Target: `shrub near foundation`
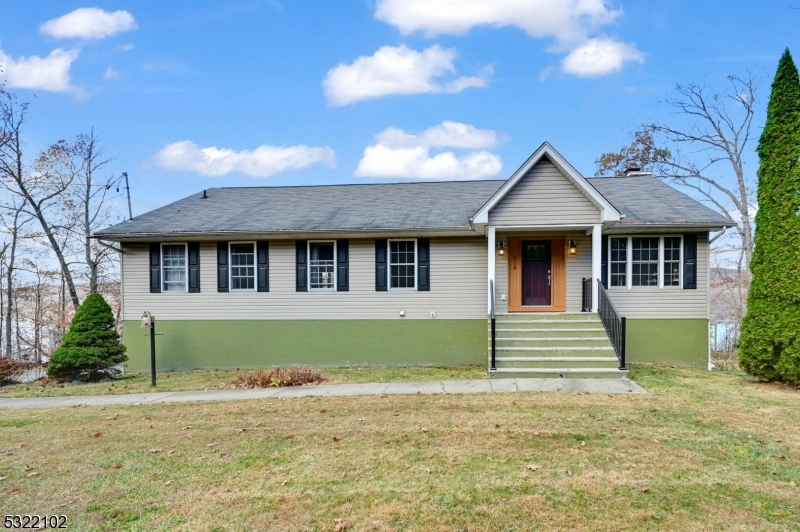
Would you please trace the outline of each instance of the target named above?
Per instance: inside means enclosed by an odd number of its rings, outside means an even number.
[[[308,384],[318,384],[326,380],[319,370],[303,366],[298,368],[282,368],[276,367],[269,371],[263,370],[254,370],[238,376],[235,386],[243,388],[268,387],[300,386]]]
[[[108,373],[108,369],[127,360],[126,347],[120,343],[120,336],[114,327],[115,322],[111,308],[100,294],[90,294],[77,310],[69,329],[60,346],[52,355],[48,368],[48,377],[64,379],[82,377],[92,380],[104,373]]]

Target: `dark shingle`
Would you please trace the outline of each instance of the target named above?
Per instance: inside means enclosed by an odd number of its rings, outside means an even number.
[[[97,232],[98,235],[149,234],[156,233],[273,232],[336,230],[346,231],[367,230],[469,228],[469,220],[505,181],[477,181],[278,187],[217,188],[208,190],[208,199],[201,199],[201,192]]]
[[[650,176],[618,177],[592,178],[586,180],[625,216],[617,225],[665,225],[674,224],[689,225],[730,226],[734,222],[658,179]]]

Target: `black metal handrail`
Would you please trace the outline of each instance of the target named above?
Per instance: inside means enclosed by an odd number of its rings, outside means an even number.
[[[491,328],[491,370],[496,370],[496,333],[495,310],[495,293],[493,280],[489,279],[490,308]]]
[[[613,346],[619,360],[619,370],[626,370],[625,352],[626,346],[626,318],[620,315],[608,294],[600,279],[597,279],[598,291],[598,310],[601,320]]]
[[[593,299],[592,292],[592,284],[590,278],[582,278],[582,312],[591,312]]]

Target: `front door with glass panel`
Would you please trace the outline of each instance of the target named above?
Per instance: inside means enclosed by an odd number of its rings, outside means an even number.
[[[552,302],[552,276],[551,241],[547,240],[540,241],[523,241],[521,245],[522,265],[522,306],[550,306]]]

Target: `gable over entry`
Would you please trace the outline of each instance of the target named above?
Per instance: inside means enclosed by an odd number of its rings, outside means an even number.
[[[584,237],[591,234],[591,249],[583,249],[583,258],[588,260],[591,268],[581,275],[592,279],[601,277],[601,238],[603,226],[608,226],[622,219],[621,213],[600,194],[548,143],[544,143],[514,174],[473,217],[473,226],[479,231],[483,230],[489,239],[488,276],[492,286],[497,286],[496,242],[500,239],[508,244],[509,256],[501,266],[509,271],[504,278],[504,294],[508,299],[508,310],[512,312],[565,311],[568,290],[579,291],[581,278],[577,277],[577,260],[571,269],[566,253],[567,235]],[[548,242],[546,263],[527,258],[526,249],[535,247],[537,242]],[[531,290],[541,294],[544,289],[546,297],[530,297]],[[495,296],[489,293],[489,310]]]

